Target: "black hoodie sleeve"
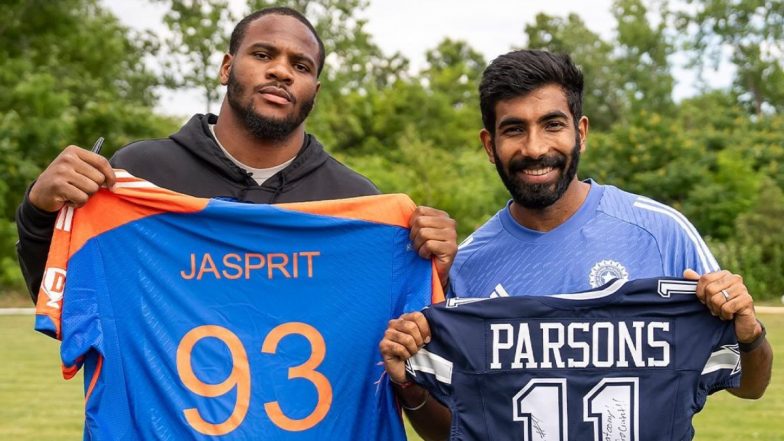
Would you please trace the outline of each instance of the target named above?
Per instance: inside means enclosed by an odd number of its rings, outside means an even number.
[[[16,222],[19,238],[16,245],[16,250],[21,271],[33,302],[36,302],[45,267],[57,216],[57,212],[48,212],[38,209],[30,202],[28,197],[30,188],[28,187],[23,200],[16,212]]]

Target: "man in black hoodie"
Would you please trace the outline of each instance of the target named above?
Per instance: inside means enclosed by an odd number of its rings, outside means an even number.
[[[378,190],[369,180],[345,166],[329,155],[315,138],[305,132],[304,122],[313,106],[320,85],[318,78],[324,64],[325,54],[323,44],[312,25],[304,16],[289,8],[270,8],[255,12],[239,22],[231,35],[229,53],[225,55],[220,68],[220,82],[228,87],[219,115],[194,115],[180,131],[166,139],[144,140],[125,146],[109,160],[76,146],[68,146],[42,173],[28,191],[16,215],[19,238],[17,250],[22,271],[34,302],[41,282],[57,212],[64,205],[81,206],[102,186],[112,186],[115,181],[113,168],[120,168],[164,188],[198,197],[226,197],[253,203],[278,203],[333,199],[378,194]],[[444,282],[456,251],[455,222],[443,211],[419,206],[411,221],[411,237],[421,256],[435,259],[439,274]]]

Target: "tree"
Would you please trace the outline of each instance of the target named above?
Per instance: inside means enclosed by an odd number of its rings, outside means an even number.
[[[0,230],[0,242],[6,244],[15,242],[15,230],[11,224],[14,209],[22,199],[26,187],[51,160],[68,144],[91,145],[99,135],[107,139],[105,152],[109,155],[119,146],[134,138],[165,135],[172,126],[171,122],[152,113],[155,96],[153,91],[158,82],[143,62],[146,53],[155,46],[149,36],[134,34],[119,24],[117,19],[101,7],[97,0],[13,0],[5,2],[0,11],[0,106]],[[4,247],[0,255],[0,284],[18,283],[20,279],[12,247]]]
[[[784,63],[781,56],[784,51],[784,12],[780,0],[685,0],[685,6],[677,15],[676,25],[682,37],[682,46],[693,53],[693,64],[701,69],[709,66],[715,68],[726,61],[724,53],[729,52],[728,60],[736,69],[734,89],[739,99],[747,105],[752,113],[760,116],[767,108],[777,112],[784,112]]]
[[[755,299],[773,299],[784,295],[784,274],[781,270],[784,266],[784,231],[780,226],[780,221],[784,216],[784,192],[770,179],[763,183],[752,209],[738,216],[736,223],[736,234],[726,242],[714,244],[715,253],[723,267],[743,275],[744,281]]]
[[[670,72],[669,58],[673,51],[666,34],[666,21],[668,13],[663,4],[659,4],[658,15],[650,14],[642,0],[614,0],[612,11],[617,23],[617,37],[618,45],[614,59],[613,68],[617,70],[621,83],[617,85],[622,89],[632,109],[641,109],[662,114],[672,111],[674,107],[672,97],[674,80]],[[653,26],[651,18],[658,16],[658,23]]]
[[[164,4],[169,8],[162,19],[171,33],[164,41],[168,53],[163,62],[166,72],[165,77],[168,88],[195,88],[202,92],[205,102],[204,112],[208,112],[220,96],[218,76],[218,67],[221,61],[220,56],[228,51],[230,27],[235,18],[231,13],[228,0],[154,0],[155,2]]]

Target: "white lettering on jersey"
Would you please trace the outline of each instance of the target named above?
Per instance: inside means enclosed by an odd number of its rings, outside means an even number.
[[[595,368],[612,368],[666,367],[670,365],[670,322],[637,320],[630,323],[605,321],[564,323],[560,322],[514,323],[490,323],[491,341],[490,370],[510,369]],[[531,337],[531,331],[541,336],[541,346],[535,345]]]
[[[63,269],[54,267],[50,267],[45,270],[41,286],[44,292],[49,299],[47,306],[58,309],[60,308],[59,303],[63,297],[64,288],[66,277],[66,271]]]
[[[70,232],[72,227],[74,211],[74,207],[67,206],[61,209],[56,219],[55,228],[66,232]]]

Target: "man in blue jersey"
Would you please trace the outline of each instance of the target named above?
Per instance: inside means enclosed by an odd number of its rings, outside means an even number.
[[[462,243],[450,272],[451,295],[461,297],[495,297],[575,292],[597,287],[615,278],[634,279],[665,276],[698,279],[697,295],[713,314],[734,322],[736,337],[741,346],[742,382],[729,392],[744,398],[761,397],[770,379],[772,351],[764,336],[764,329],[755,316],[752,298],[739,275],[721,269],[693,226],[678,211],[650,199],[591,181],[576,178],[580,156],[585,149],[589,126],[588,118],[582,114],[583,75],[567,56],[522,49],[498,57],[486,68],[479,88],[483,125],[480,137],[488,156],[513,198],[508,204]],[[429,340],[429,329],[422,315],[415,312],[392,322],[380,345],[390,377],[402,394],[404,408],[410,408],[409,415],[426,439],[444,439],[449,431],[449,411],[428,399],[425,391],[407,382],[402,363]]]

